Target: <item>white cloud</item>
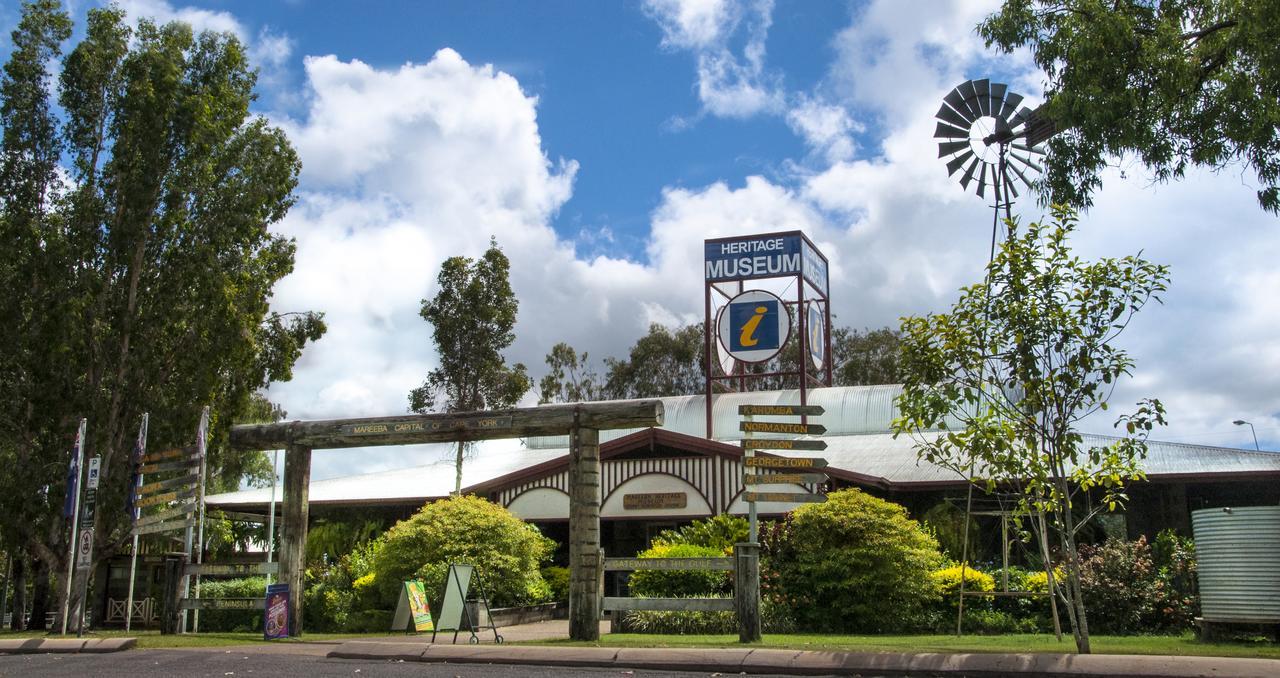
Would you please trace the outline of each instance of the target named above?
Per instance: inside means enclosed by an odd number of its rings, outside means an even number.
[[[741,3],[718,0],[647,0],[644,5],[646,13],[656,21],[663,30],[663,46],[669,49],[691,51],[696,61],[698,96],[706,112],[720,117],[745,118],[761,113],[780,113],[784,108],[785,98],[780,76],[765,67],[766,43],[773,7],[773,0],[757,0]],[[745,44],[737,54],[730,44],[739,31],[745,32]],[[676,127],[688,125],[678,119]]]
[[[736,22],[736,11],[727,0],[648,0],[645,4],[646,11],[658,22],[664,33],[664,46],[676,49],[703,49],[715,47],[722,43]]]
[[[811,151],[820,154],[829,164],[851,159],[857,149],[852,134],[863,131],[863,126],[854,121],[847,110],[842,106],[830,104],[805,96],[787,114],[787,123],[795,133],[801,136]]]
[[[942,93],[972,76],[966,71],[990,56],[973,27],[999,5],[998,0],[980,0],[930,3],[926,12],[919,4],[885,0],[875,0],[857,10],[849,27],[840,32],[834,41],[838,57],[830,69],[829,84],[849,105],[884,118],[891,128],[902,124],[906,113],[914,110],[920,100],[925,99],[936,109],[939,89]],[[999,64],[1004,68],[1016,68],[1022,64],[1017,60],[1002,58]]]

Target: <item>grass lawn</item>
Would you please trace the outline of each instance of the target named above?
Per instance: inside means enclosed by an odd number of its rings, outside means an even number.
[[[826,635],[807,634],[766,635],[757,647],[819,651],[979,653],[1074,652],[1076,647],[1068,634],[1060,644],[1051,634],[968,635],[957,637],[953,635]],[[1199,642],[1190,633],[1179,636],[1091,636],[1094,653],[1117,654],[1192,655],[1280,659],[1280,644],[1268,642]],[[693,635],[609,634],[603,636],[597,645],[607,647],[694,647],[699,648],[740,647],[736,635]],[[568,641],[539,641],[545,645],[596,645],[591,643],[575,643]]]
[[[205,647],[216,647],[266,643],[261,632],[253,633],[210,633],[171,635],[161,635],[157,630],[135,630],[127,633],[122,630],[86,632],[85,638],[135,637],[138,641],[137,647],[143,649]],[[306,633],[301,641],[286,639],[270,641],[274,643],[309,642],[321,642],[364,637],[385,637],[393,634],[387,633],[355,634],[320,633]],[[50,635],[43,631],[25,632],[15,632],[5,631],[0,633],[0,640],[38,637],[59,638],[64,636]],[[69,633],[66,638],[75,638],[75,633]]]

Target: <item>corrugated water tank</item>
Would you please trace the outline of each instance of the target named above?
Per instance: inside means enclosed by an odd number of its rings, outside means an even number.
[[[1280,506],[1251,507],[1200,509],[1192,512],[1192,524],[1195,542],[1199,586],[1203,620],[1214,622],[1280,623]]]

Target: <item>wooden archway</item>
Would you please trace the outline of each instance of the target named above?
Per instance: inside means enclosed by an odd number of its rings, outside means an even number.
[[[564,435],[570,435],[570,637],[575,640],[597,640],[599,635],[600,587],[602,568],[600,561],[600,479],[599,430],[659,427],[663,420],[663,406],[660,400],[633,401],[544,406],[493,411],[290,422],[233,426],[230,438],[231,448],[241,450],[285,449],[284,496],[280,549],[280,579],[290,587],[290,636],[302,635],[304,557],[308,520],[308,493],[312,450]]]

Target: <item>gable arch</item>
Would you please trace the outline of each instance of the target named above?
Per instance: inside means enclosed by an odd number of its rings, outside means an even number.
[[[602,502],[600,514],[602,518],[619,518],[652,516],[675,517],[706,517],[715,514],[704,494],[695,486],[683,479],[672,474],[660,472],[652,472],[634,476],[613,488]],[[626,509],[624,505],[625,494],[671,493],[669,492],[683,492],[686,496],[686,507],[680,508]]]

